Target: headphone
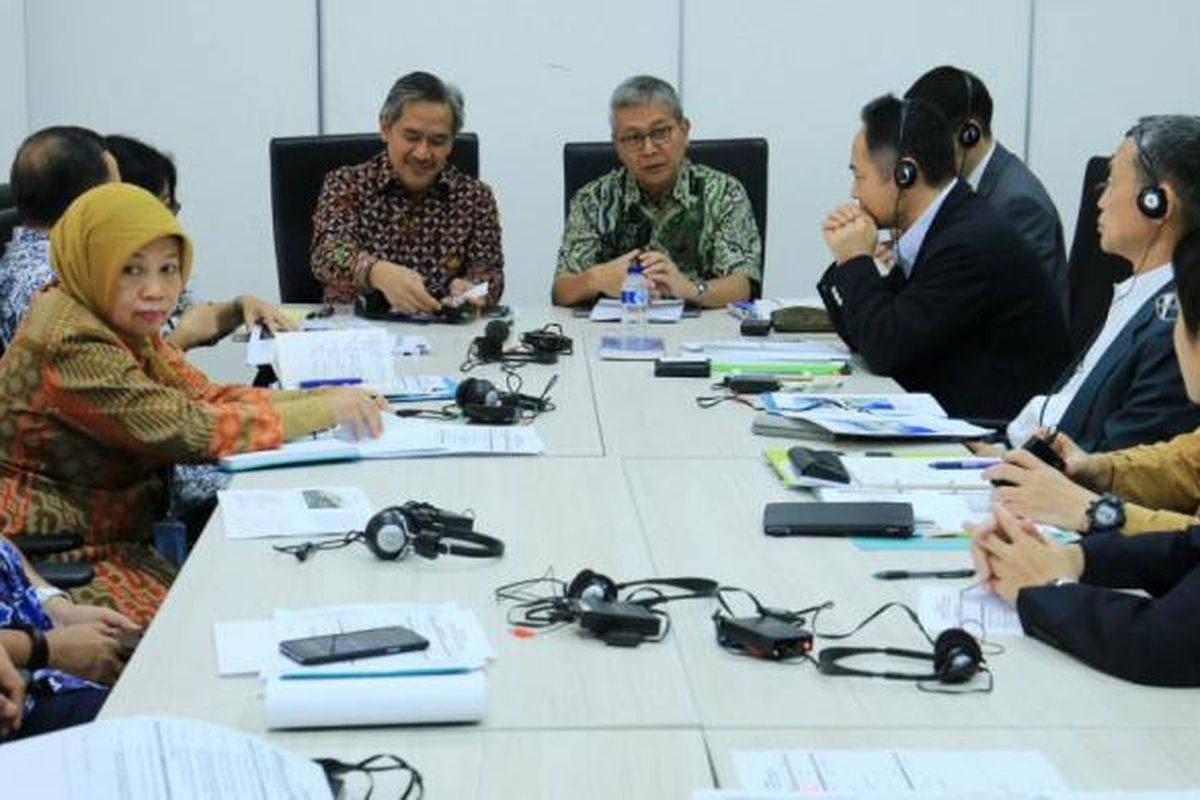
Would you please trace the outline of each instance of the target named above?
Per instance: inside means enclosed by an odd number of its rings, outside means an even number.
[[[950,628],[940,632],[935,641],[932,653],[900,648],[882,647],[826,647],[818,655],[818,669],[820,673],[833,676],[876,677],[895,680],[926,681],[936,681],[943,684],[963,684],[981,671],[984,660],[981,648],[974,636],[960,628]],[[838,663],[844,659],[867,654],[880,654],[911,659],[932,661],[932,672],[921,673],[865,670],[846,666]]]
[[[919,173],[919,168],[915,159],[906,153],[907,133],[907,122],[910,100],[900,100],[900,117],[897,144],[897,160],[893,168],[893,180],[900,189],[910,189],[915,183]]]
[[[524,349],[506,352],[503,347],[511,332],[511,322],[504,320],[491,320],[486,324],[483,336],[474,338],[468,350],[466,364],[501,362],[512,364],[534,363],[547,364],[557,363],[558,352],[569,352],[571,343],[568,338],[566,348],[526,346]],[[470,367],[464,366],[464,371]]]
[[[403,505],[387,507],[372,516],[363,531],[351,531],[340,539],[274,547],[275,551],[293,554],[301,563],[315,552],[328,549],[339,549],[356,542],[363,542],[378,559],[390,561],[401,560],[411,552],[428,559],[436,559],[440,554],[473,558],[500,558],[506,549],[504,543],[497,538],[473,531],[474,521],[471,517],[443,510],[425,502],[409,501]]]
[[[555,408],[547,395],[557,380],[556,374],[550,379],[541,396],[524,395],[518,392],[501,392],[492,382],[485,379],[470,377],[459,383],[455,392],[455,402],[469,421],[482,424],[502,425],[518,423],[528,412],[532,417]]]
[[[982,138],[983,134],[982,127],[973,117],[973,103],[974,97],[973,82],[969,73],[964,70],[960,70],[965,85],[966,107],[963,123],[959,129],[957,136],[958,143],[964,148],[969,149],[975,146]]]
[[[718,589],[717,581],[692,577],[643,579],[621,583],[601,573],[585,568],[567,582],[549,576],[520,581],[497,588],[495,593],[498,600],[514,601],[515,605],[509,609],[508,620],[511,625],[527,628],[547,628],[576,622],[608,645],[631,647],[646,641],[662,641],[669,629],[669,618],[663,610],[655,607],[676,600],[713,597]],[[550,583],[556,590],[548,596],[531,594],[526,590],[543,583]],[[669,587],[684,590],[680,593],[666,594],[656,587]],[[634,599],[639,592],[647,592],[650,596]],[[622,598],[622,590],[635,589]]]
[[[1143,144],[1143,130],[1140,124],[1133,129],[1132,135],[1136,154],[1142,170],[1148,179],[1149,184],[1141,188],[1137,194],[1136,203],[1138,210],[1148,218],[1154,220],[1162,219],[1168,213],[1168,197],[1161,185],[1153,161],[1145,150]]]

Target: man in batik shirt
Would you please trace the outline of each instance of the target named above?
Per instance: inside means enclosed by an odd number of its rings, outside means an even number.
[[[655,292],[711,308],[750,298],[753,288],[761,282],[762,245],[746,190],[734,177],[685,159],[690,127],[673,87],[652,76],[636,76],[623,82],[612,95],[610,116],[612,137],[622,167],[582,187],[572,199],[559,255],[552,293],[555,304],[571,305],[591,301],[601,295],[618,297],[630,263],[636,259]]]
[[[428,73],[414,72],[397,79],[382,106],[379,123],[386,151],[364,163],[331,171],[325,179],[314,217],[314,236],[311,250],[313,274],[323,284],[326,303],[342,303],[378,291],[392,310],[407,314],[436,312],[453,297],[482,282],[488,282],[488,294],[468,301],[478,306],[495,305],[504,288],[499,215],[490,187],[447,164],[455,137],[463,125],[463,99],[457,88]]]

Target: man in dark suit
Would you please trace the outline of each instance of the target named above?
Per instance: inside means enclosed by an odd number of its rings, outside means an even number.
[[[950,66],[940,66],[925,73],[906,92],[905,99],[922,98],[937,107],[950,122],[958,175],[1010,222],[1029,245],[1046,271],[1064,311],[1068,308],[1068,274],[1063,232],[1057,210],[1042,184],[1026,165],[994,138],[991,128],[993,101],[985,84],[975,74]]]
[[[1034,396],[1008,428],[1009,443],[1019,445],[1039,426],[1055,426],[1086,451],[1107,451],[1160,441],[1200,426],[1200,408],[1188,400],[1172,344],[1172,325],[1156,316],[1154,308],[1158,298],[1173,292],[1171,253],[1199,216],[1200,172],[1195,155],[1200,147],[1200,116],[1170,115],[1145,117],[1124,136],[1110,159],[1109,178],[1098,201],[1101,249],[1130,261],[1134,275],[1115,285],[1106,320],[1074,367],[1063,374],[1050,397]],[[1148,208],[1138,198],[1149,189],[1162,193],[1162,207]]]
[[[830,212],[823,225],[824,238],[835,259],[817,286],[836,328],[849,345],[862,353],[873,372],[895,378],[906,390],[932,393],[953,416],[1008,420],[1028,397],[1049,387],[1069,359],[1065,325],[1047,276],[1013,227],[955,177],[948,122],[936,108],[920,100],[902,102],[889,94],[866,105],[851,149],[852,202]],[[883,277],[873,259],[880,226],[904,231],[895,242],[896,265]]]

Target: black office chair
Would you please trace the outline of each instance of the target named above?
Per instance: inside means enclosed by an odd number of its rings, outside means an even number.
[[[10,540],[30,562],[36,571],[52,585],[65,589],[83,586],[94,580],[94,566],[86,563],[56,563],[42,560],[52,555],[83,546],[83,535],[77,534],[35,535],[27,534],[16,534],[11,536]]]
[[[325,175],[334,168],[363,162],[380,152],[384,145],[378,133],[272,138],[270,144],[271,194],[275,248],[281,300],[285,303],[320,303],[323,295],[322,286],[312,274],[310,252],[313,233],[312,218]],[[457,137],[449,160],[457,169],[474,178],[479,175],[479,147],[477,134],[460,132]]]
[[[2,255],[12,237],[12,232],[18,221],[14,198],[9,184],[0,184],[0,255]]]
[[[693,161],[727,173],[737,178],[747,191],[765,255],[766,248],[769,145],[765,138],[733,138],[729,139],[694,140],[689,143],[686,156]],[[564,218],[569,211],[570,201],[578,190],[587,183],[621,166],[612,142],[580,142],[566,144],[563,151],[564,173]],[[754,286],[756,297],[761,291],[761,286]],[[765,274],[765,258],[762,267]]]
[[[1104,253],[1100,249],[1097,227],[1098,212],[1097,200],[1108,175],[1108,156],[1094,156],[1087,162],[1075,232],[1068,261],[1069,281],[1069,338],[1073,354],[1078,355],[1090,342],[1096,331],[1103,323],[1112,300],[1113,284],[1132,275],[1132,268],[1128,261],[1118,256]]]

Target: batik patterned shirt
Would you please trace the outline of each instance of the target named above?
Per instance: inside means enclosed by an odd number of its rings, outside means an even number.
[[[622,167],[583,186],[572,199],[557,262],[557,273],[578,273],[636,248],[651,249],[666,253],[684,274],[709,280],[739,273],[756,283],[761,282],[762,245],[748,196],[740,181],[713,168],[683,160],[673,190],[658,204],[645,196],[630,173]]]
[[[53,627],[24,571],[21,554],[7,541],[0,536],[0,628],[48,631]],[[39,696],[92,687],[103,688],[98,685],[52,668],[44,668],[34,672],[32,684],[26,695],[24,713],[30,714]]]
[[[314,235],[311,253],[313,274],[325,287],[324,298],[327,303],[345,303],[372,290],[367,281],[371,266],[381,260],[412,268],[423,277],[426,290],[437,300],[448,295],[450,281],[458,277],[473,283],[489,282],[488,305],[496,304],[504,288],[503,262],[499,213],[490,187],[448,164],[430,188],[417,196],[409,193],[395,180],[386,152],[362,164],[336,169],[327,174],[314,215]]]

